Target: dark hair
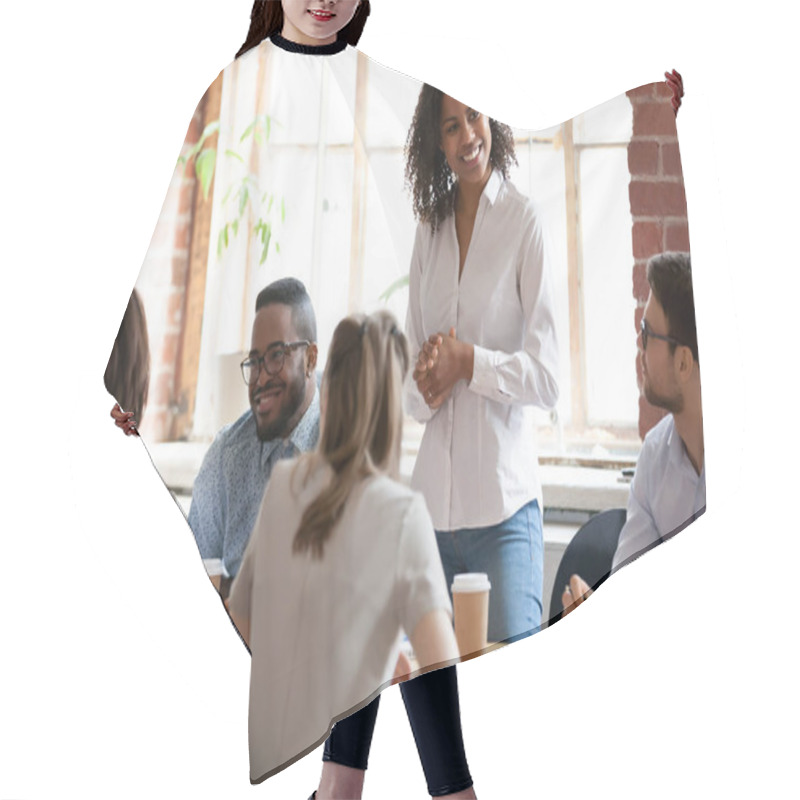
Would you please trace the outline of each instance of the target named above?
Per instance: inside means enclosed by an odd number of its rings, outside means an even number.
[[[149,344],[146,321],[143,304],[135,288],[131,295],[118,332],[104,375],[104,383],[108,392],[114,396],[124,410],[133,412],[137,424],[141,422],[148,395],[150,364]]]
[[[433,231],[452,213],[456,180],[441,149],[441,116],[444,93],[436,88],[424,83],[420,94],[405,146],[406,166],[405,175],[406,185],[412,193],[414,215],[417,220],[429,223]],[[507,179],[511,165],[517,163],[512,128],[489,118],[492,140],[489,163]]]
[[[689,347],[695,360],[699,363],[695,314],[690,257],[690,253],[674,252],[665,252],[652,257],[647,266],[647,279],[654,296],[663,309],[669,326],[669,335],[683,345]],[[670,342],[670,348],[674,352],[676,346]]]
[[[250,27],[245,41],[236,54],[236,58],[256,47],[265,39],[275,34],[280,34],[283,28],[284,19],[282,6],[280,0],[254,0],[251,16]],[[353,17],[347,25],[339,31],[337,38],[345,41],[353,47],[358,43],[367,19],[370,13],[370,0],[361,0]]]
[[[315,343],[317,339],[316,319],[311,300],[303,283],[297,279],[289,277],[277,280],[261,290],[256,299],[256,313],[270,304],[282,304],[288,306],[292,309],[292,320],[297,333],[301,337]]]

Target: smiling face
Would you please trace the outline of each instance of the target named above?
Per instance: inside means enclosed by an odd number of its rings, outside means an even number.
[[[492,140],[489,118],[449,96],[445,94],[442,99],[442,108],[440,126],[440,145],[450,168],[460,182],[484,185],[491,173],[490,157]]]
[[[652,405],[665,409],[674,414],[682,412],[684,403],[683,393],[679,377],[678,359],[680,358],[679,347],[674,352],[669,342],[649,336],[646,349],[642,353],[643,390],[646,398]],[[644,312],[644,318],[650,331],[657,335],[670,336],[668,320],[662,307],[651,290]]]
[[[290,434],[304,413],[313,390],[316,345],[288,350],[281,371],[274,375],[269,375],[263,365],[249,385],[249,397],[252,411],[256,422],[259,439],[263,441],[285,437]],[[284,342],[294,342],[299,339],[292,318],[292,307],[274,302],[259,310],[254,321],[250,357],[264,356],[271,347]]]
[[[336,41],[338,32],[348,24],[354,15],[358,5],[358,0],[281,0],[284,20],[282,34],[285,38],[298,44],[311,45],[320,45],[331,44]]]

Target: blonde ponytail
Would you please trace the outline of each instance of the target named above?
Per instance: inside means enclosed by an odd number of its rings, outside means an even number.
[[[310,552],[317,558],[322,556],[324,545],[342,514],[347,499],[360,481],[376,473],[388,473],[394,477],[398,476],[402,433],[402,387],[409,364],[408,342],[389,312],[381,311],[368,316],[358,315],[343,319],[335,330],[323,379],[323,387],[327,395],[325,414],[315,459],[322,459],[330,465],[334,473],[330,483],[306,509],[293,542],[294,553]]]

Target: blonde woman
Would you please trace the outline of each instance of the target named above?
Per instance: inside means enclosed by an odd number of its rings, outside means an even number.
[[[402,632],[407,632],[422,668],[454,661],[458,654],[451,623],[450,603],[432,525],[423,497],[397,482],[402,428],[402,387],[409,364],[408,344],[390,313],[345,318],[336,328],[322,385],[320,441],[316,451],[275,467],[230,597],[230,614],[252,652],[249,722],[251,781],[259,783],[318,745],[336,720],[391,682],[400,651]]]

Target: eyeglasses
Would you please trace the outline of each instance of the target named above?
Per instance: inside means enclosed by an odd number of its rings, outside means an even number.
[[[672,344],[676,346],[683,346],[682,343],[675,338],[654,333],[650,328],[646,320],[642,317],[641,324],[642,347],[643,351],[647,349],[648,338],[658,339]]]
[[[246,384],[250,385],[258,380],[262,366],[270,376],[278,375],[283,368],[287,356],[297,348],[305,346],[310,346],[311,342],[303,340],[301,341],[276,343],[269,347],[263,356],[250,356],[241,363],[242,376]]]

